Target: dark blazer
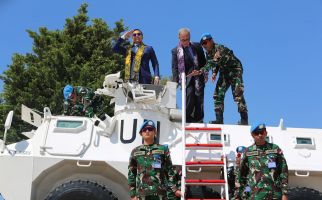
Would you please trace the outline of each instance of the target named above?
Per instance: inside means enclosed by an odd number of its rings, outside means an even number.
[[[139,83],[144,84],[151,84],[152,82],[152,76],[150,70],[149,62],[151,61],[153,70],[154,70],[154,76],[160,76],[159,71],[159,66],[158,61],[156,55],[152,46],[145,45],[145,47],[141,60],[141,64],[139,72]],[[112,46],[113,51],[121,54],[125,56],[126,56],[128,45],[125,44],[127,40],[120,38],[119,38],[116,43]],[[136,53],[135,53],[132,48],[131,59],[131,65],[135,57]]]
[[[203,67],[206,63],[206,60],[204,52],[200,44],[198,43],[191,43],[192,50],[197,54],[197,57],[199,66],[194,66],[194,62],[193,60],[188,52],[188,50],[184,48],[184,55],[185,71],[186,75],[190,74],[194,69],[197,70],[198,70]],[[179,75],[178,64],[177,51],[177,47],[176,47],[172,49],[172,67],[173,81],[179,83]],[[186,81],[186,85],[192,84],[192,80],[194,80],[194,77],[188,77]],[[201,83],[204,84],[204,76],[202,75],[201,74],[200,79]]]

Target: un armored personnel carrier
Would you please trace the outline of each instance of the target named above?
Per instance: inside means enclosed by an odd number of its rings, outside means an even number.
[[[221,199],[229,199],[227,191],[227,176],[226,167],[235,165],[236,147],[241,145],[248,146],[253,143],[249,130],[250,126],[202,124],[185,124],[182,120],[182,111],[177,108],[176,99],[176,83],[170,81],[164,86],[146,85],[123,83],[118,73],[106,76],[102,89],[97,89],[97,93],[112,97],[115,104],[114,116],[108,116],[104,122],[96,117],[92,118],[69,116],[56,116],[52,115],[49,108],[44,108],[44,115],[40,116],[34,111],[23,106],[22,111],[22,118],[37,127],[35,130],[25,133],[30,139],[6,146],[5,139],[0,141],[0,189],[1,197],[7,200],[42,200],[91,199],[104,200],[113,199],[124,200],[128,199],[127,173],[128,161],[131,150],[142,143],[142,139],[138,133],[139,126],[147,119],[153,120],[157,126],[157,142],[169,145],[173,164],[177,166],[186,166],[183,172],[184,178],[190,176],[191,183],[196,180],[195,185],[206,185],[213,186],[213,190],[221,194]],[[290,128],[284,127],[282,119],[278,127],[267,127],[269,141],[278,144],[283,150],[288,163],[289,171],[290,192],[289,199],[321,199],[322,187],[322,129],[312,129]],[[7,118],[5,126],[6,133],[11,124],[12,111]],[[191,148],[187,148],[183,143],[191,143]],[[224,177],[222,182],[211,181]],[[197,149],[201,144],[206,144],[205,148]],[[209,181],[209,176],[217,176]],[[222,147],[218,152],[217,147]]]

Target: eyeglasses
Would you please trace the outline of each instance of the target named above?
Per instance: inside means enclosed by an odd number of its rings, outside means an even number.
[[[133,37],[139,36],[143,35],[140,33],[134,33],[133,35],[132,33]]]
[[[180,39],[181,42],[185,42],[190,41],[190,38],[186,38],[188,39]]]
[[[208,40],[204,40],[203,42],[202,40],[202,45],[206,45],[208,42]]]
[[[142,131],[143,132],[150,131],[148,132],[153,131],[156,130],[152,127],[145,127],[147,128],[143,128]]]

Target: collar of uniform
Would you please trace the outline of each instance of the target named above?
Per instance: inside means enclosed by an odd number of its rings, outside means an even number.
[[[140,146],[140,150],[149,150],[158,148],[157,145],[158,144],[152,144],[146,145],[144,144]]]
[[[264,142],[266,143],[262,145],[257,145],[255,142],[253,149],[255,150],[259,149],[260,150],[266,150],[268,147],[268,142]]]

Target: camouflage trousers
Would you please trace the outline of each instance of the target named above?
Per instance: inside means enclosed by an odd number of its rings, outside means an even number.
[[[247,112],[247,107],[244,96],[244,85],[242,77],[242,71],[237,71],[239,72],[231,73],[224,73],[220,72],[220,73],[215,90],[213,98],[214,98],[215,111],[218,112],[224,112],[224,101],[225,95],[230,86],[231,86],[232,93],[234,100],[237,104],[238,108],[238,112]]]

